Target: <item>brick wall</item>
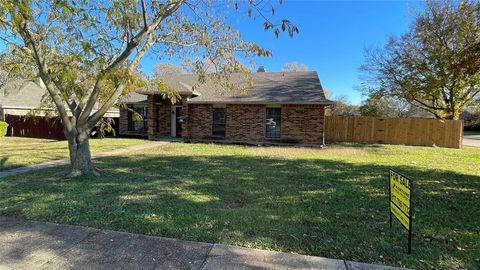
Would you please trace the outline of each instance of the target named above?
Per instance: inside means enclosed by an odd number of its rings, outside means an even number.
[[[172,105],[182,106],[182,116],[184,119],[184,123],[188,118],[188,113],[187,98],[183,96],[181,100],[174,104],[168,99],[160,99],[150,94],[148,97],[148,116],[147,120],[148,132],[136,132],[128,131],[128,110],[124,108],[120,109],[120,116],[119,120],[120,132],[121,135],[141,135],[146,136],[147,134],[149,138],[158,137],[171,137],[171,115]],[[182,127],[182,133],[187,134],[188,126],[184,124]]]
[[[156,102],[156,97],[153,95],[148,95],[147,102],[148,100],[148,111],[147,128],[148,126],[147,133],[149,138],[151,139],[156,135],[157,131],[157,127],[158,121],[157,122],[158,115],[159,109],[158,111],[158,106]]]
[[[234,141],[264,141],[265,139],[266,105],[253,105],[247,104],[245,105],[227,105],[226,134],[226,139]]]
[[[173,105],[170,99],[156,100],[160,103],[156,106],[157,114],[155,114],[155,117],[158,117],[158,131],[156,128],[156,124],[151,126],[155,128],[154,133],[155,136],[164,137],[171,137],[172,124],[171,120],[172,110],[172,106],[182,106],[182,117],[185,123],[188,118],[188,111],[186,108],[187,97],[181,97],[183,98]],[[186,133],[187,128],[185,124],[182,124],[182,135]],[[152,118],[152,121],[156,121],[156,119]]]
[[[190,104],[188,112],[188,129],[187,138],[196,139],[208,139],[212,137],[213,118],[212,105],[206,104]]]
[[[183,121],[182,128],[182,137],[186,138],[189,137],[189,128],[188,123],[190,114],[189,113],[189,104],[187,104],[187,99],[186,97],[182,97],[181,103],[182,109],[182,117]]]
[[[261,142],[270,141],[324,145],[324,139],[323,128],[324,122],[324,105],[282,105],[281,139],[271,139],[265,138],[265,131],[266,105],[227,105],[226,132],[225,140],[250,142],[255,141]],[[189,111],[188,125],[189,131],[187,138],[194,139],[212,139],[213,106],[205,104],[189,104]]]
[[[258,142],[275,141],[280,142],[324,145],[324,105],[282,105],[281,128],[281,137],[278,139],[271,139],[265,138],[265,131],[266,105],[250,104],[241,104],[235,105],[231,104],[226,106],[226,133],[225,140],[242,142]],[[128,113],[126,109],[121,109],[119,123],[121,135],[147,135],[151,138],[156,136],[163,137],[171,137],[171,114],[172,104],[170,100],[160,100],[151,95],[148,98],[148,133],[128,132]],[[188,139],[212,139],[213,115],[213,106],[210,104],[187,104],[187,100],[185,96],[180,101],[174,104],[182,106],[183,127],[182,137]]]
[[[282,117],[281,138],[285,140],[299,141],[300,143],[307,144],[323,144],[324,131],[323,127],[324,123],[324,105],[282,105]]]
[[[172,105],[170,100],[162,100],[158,110],[158,118],[159,126],[158,131],[154,131],[158,134],[156,136],[165,137],[171,136],[171,107]]]

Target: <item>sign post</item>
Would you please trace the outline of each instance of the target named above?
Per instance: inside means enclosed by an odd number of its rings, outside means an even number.
[[[392,226],[392,216],[394,216],[408,232],[408,254],[411,254],[412,226],[412,222],[413,218],[412,213],[412,202],[411,198],[413,185],[410,179],[395,171],[389,168],[389,200],[390,208],[389,206],[390,222],[390,229]]]

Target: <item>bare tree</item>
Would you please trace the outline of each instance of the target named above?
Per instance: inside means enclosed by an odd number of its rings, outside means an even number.
[[[160,63],[156,65],[154,71],[154,75],[155,77],[159,77],[171,74],[180,74],[184,73],[183,69],[180,67],[170,63]]]
[[[287,63],[283,65],[282,71],[289,72],[299,72],[308,71],[308,67],[304,64],[300,64],[296,62],[290,62],[292,63]]]

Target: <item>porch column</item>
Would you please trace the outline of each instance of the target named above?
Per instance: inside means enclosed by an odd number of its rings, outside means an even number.
[[[158,111],[158,107],[156,103],[156,96],[152,94],[151,94],[149,95],[148,96],[148,107],[147,128],[148,139],[153,139],[157,134],[157,123]]]
[[[183,121],[182,126],[182,138],[187,139],[190,137],[189,126],[189,114],[188,110],[187,97],[182,97],[181,103],[182,107],[182,117]]]

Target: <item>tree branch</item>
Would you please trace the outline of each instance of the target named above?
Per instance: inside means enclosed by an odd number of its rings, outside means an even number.
[[[89,118],[88,123],[89,121],[89,126],[93,127],[107,111],[111,108],[121,95],[127,83],[123,83],[117,88],[109,99],[104,103],[100,109],[91,116]],[[144,55],[153,44],[153,31],[149,35],[142,48],[135,56],[131,63],[129,64],[128,69],[128,74],[133,74],[135,68]]]
[[[144,27],[148,27],[147,18],[148,15],[146,9],[145,1],[143,0],[141,0],[142,11],[142,15],[144,23]]]
[[[140,44],[142,40],[146,38],[155,31],[158,26],[168,17],[180,8],[180,6],[187,0],[179,0],[179,1],[170,3],[164,13],[158,14],[154,21],[153,21],[151,25],[144,27],[130,40],[128,42],[125,48],[121,54],[108,65],[105,69],[101,71],[97,79],[96,87],[94,88],[87,101],[85,109],[80,116],[81,119],[86,119],[91,113],[94,105],[99,95],[100,89],[100,83],[105,75],[106,74],[119,66],[128,58],[136,47]],[[117,100],[123,90],[120,91],[118,87],[112,95],[113,98],[115,95]],[[98,118],[98,111],[97,111],[94,118]],[[112,103],[107,101],[107,103],[111,103],[111,107],[116,100]],[[108,109],[106,110],[100,110],[106,112]],[[110,97],[109,101],[112,99]]]
[[[62,99],[59,93],[52,84],[52,80],[46,70],[44,63],[44,58],[35,41],[32,34],[30,29],[28,27],[27,22],[23,20],[19,24],[20,33],[25,43],[26,44],[30,44],[31,48],[32,46],[33,56],[37,64],[40,77],[44,83],[48,92],[49,92],[51,97],[59,112],[61,118],[66,130],[71,133],[72,129],[72,124],[65,109]]]

